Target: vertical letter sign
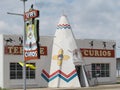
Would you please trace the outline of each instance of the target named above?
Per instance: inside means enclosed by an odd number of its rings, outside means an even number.
[[[39,11],[32,8],[34,7],[31,7],[31,9],[27,12],[26,12],[24,16],[25,22],[25,36],[24,41],[25,39],[24,46],[24,57],[26,61],[28,60],[32,60],[39,59],[40,58],[40,54],[39,39],[39,20],[35,18],[39,17]]]

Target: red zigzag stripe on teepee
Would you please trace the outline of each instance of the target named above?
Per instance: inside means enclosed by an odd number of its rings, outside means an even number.
[[[71,73],[67,74],[66,74],[60,70],[58,70],[51,74],[49,75],[43,68],[42,73],[44,74],[48,77],[46,78],[50,78],[56,75],[57,74],[59,74],[65,77],[65,78],[69,78],[70,77],[75,73],[76,73],[76,70],[73,70]]]
[[[59,24],[56,26],[71,26],[68,24]]]

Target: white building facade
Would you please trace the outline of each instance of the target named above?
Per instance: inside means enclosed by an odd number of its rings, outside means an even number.
[[[13,35],[0,35],[0,43],[1,41],[0,50],[1,54],[0,59],[0,66],[1,68],[0,73],[1,71],[0,78],[0,87],[7,88],[22,88],[24,83],[23,82],[23,67],[18,63],[23,61],[23,57],[22,52],[23,52],[22,47],[22,42],[23,44],[22,37],[23,36]],[[33,60],[26,62],[29,63],[30,63],[36,66],[36,68],[35,70],[28,68],[26,68],[26,70],[27,76],[26,74],[27,82],[27,87],[46,87],[48,86],[48,82],[47,82],[41,77],[41,73],[43,69],[43,68],[49,71],[50,66],[50,62],[52,46],[52,37],[41,37],[41,59],[37,60]]]
[[[115,83],[116,81],[116,66],[115,47],[115,41],[109,40],[102,40],[86,39],[82,40],[80,39],[76,39],[77,45],[79,49],[82,54],[82,59],[83,59],[85,63],[84,67],[86,72],[87,78],[88,81],[90,85],[94,85],[96,83],[95,80],[97,80],[97,84],[102,84]],[[5,88],[22,88],[24,83],[23,82],[23,68],[19,63],[19,62],[23,62],[23,56],[22,52],[23,52],[22,46],[23,40],[22,41],[22,36],[18,35],[2,35],[1,33],[0,38],[0,44],[1,42],[0,49],[0,87]],[[48,84],[49,82],[45,76],[50,77],[49,72],[50,74],[51,60],[52,49],[53,43],[53,38],[55,37],[47,36],[41,36],[40,39],[41,46],[40,48],[40,52],[41,56],[40,59],[27,61],[27,63],[34,64],[32,65],[36,66],[36,69],[30,69],[28,66],[26,69],[26,83],[27,87],[48,87]],[[81,80],[80,75],[80,69],[79,64],[75,63],[74,63],[76,68],[79,80]]]
[[[94,40],[96,39],[92,40],[88,39],[82,40],[78,39],[77,42],[78,47],[81,49],[81,52],[86,65],[85,64],[85,68],[87,72],[89,83],[90,85],[97,84],[102,84],[115,83],[116,79],[116,68],[115,47],[116,44],[115,41],[107,40]]]

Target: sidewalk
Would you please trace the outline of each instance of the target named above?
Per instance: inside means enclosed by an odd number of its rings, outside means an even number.
[[[92,87],[88,87],[76,88],[37,88],[25,89],[28,90],[110,90],[108,89],[115,90],[120,90],[120,84],[112,84],[110,85],[100,85]],[[24,90],[22,89],[10,89],[13,90]]]

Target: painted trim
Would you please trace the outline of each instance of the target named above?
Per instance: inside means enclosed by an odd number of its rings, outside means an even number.
[[[53,80],[58,77],[65,81],[65,82],[69,82],[70,81],[77,76],[77,74],[76,70],[74,70],[68,74],[66,74],[60,70],[58,70],[52,73],[53,74],[48,74],[43,68],[41,76],[48,82],[52,81]]]

